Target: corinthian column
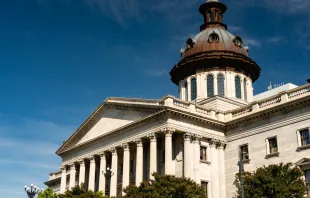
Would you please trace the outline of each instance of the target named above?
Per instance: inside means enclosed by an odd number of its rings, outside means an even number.
[[[100,164],[99,179],[99,191],[102,191],[105,195],[105,177],[104,173],[106,169],[106,158],[105,153],[101,153],[100,156]]]
[[[95,171],[96,167],[95,167],[96,165],[94,156],[93,155],[90,159],[89,177],[89,181],[88,190],[90,190],[94,191],[95,187]]]
[[[216,147],[216,142],[215,140],[211,140],[210,142],[211,158],[211,188],[212,198],[219,198],[219,183],[218,168],[219,164],[218,163],[218,153]]]
[[[196,181],[197,184],[200,184],[201,183],[200,176],[200,144],[199,139],[202,137],[196,136],[194,137],[193,146],[194,155],[193,153],[194,160],[193,158],[194,175],[194,179],[192,180]]]
[[[79,161],[80,166],[79,179],[79,185],[82,186],[80,185],[85,184],[85,164],[84,160],[80,160],[82,161]]]
[[[66,171],[66,167],[62,167],[61,169],[62,171],[61,178],[60,193],[64,193],[66,190],[66,184],[67,180],[66,182],[67,176]]]
[[[219,176],[220,192],[220,198],[226,198],[226,189],[225,172],[225,166],[224,151],[225,143],[221,142],[218,147],[219,159]]]
[[[74,162],[70,167],[70,181],[69,186],[70,190],[71,188],[75,187],[76,177],[76,168]]]
[[[136,156],[136,186],[139,186],[140,184],[143,180],[143,145],[141,140],[139,140],[135,143],[137,143]]]
[[[155,135],[156,134],[152,134],[149,136],[150,140],[150,170],[149,174],[150,172],[150,177],[148,178],[153,179],[155,178],[151,175],[155,172],[157,172],[157,139]]]
[[[173,166],[172,159],[172,135],[174,131],[172,128],[166,128],[164,129],[165,137],[165,174],[168,175],[168,174],[171,175],[173,174],[173,170],[174,170],[172,166]]]
[[[192,178],[193,168],[192,164],[193,160],[193,156],[191,140],[191,135],[189,133],[185,133],[184,136],[184,161],[183,159],[184,167],[184,177],[191,178]]]
[[[118,171],[117,166],[118,168],[118,157],[116,148],[111,150],[112,154],[112,173],[110,187],[110,197],[116,197],[117,193],[117,185]]]
[[[129,184],[129,174],[130,168],[129,170],[130,164],[130,153],[129,146],[128,144],[124,144],[123,147],[124,151],[123,158],[123,180],[122,187],[123,189],[127,187]],[[124,196],[124,191],[123,194]]]

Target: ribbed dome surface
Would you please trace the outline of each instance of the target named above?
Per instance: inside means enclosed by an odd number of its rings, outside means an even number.
[[[241,54],[247,56],[248,56],[248,54],[246,50],[242,45],[238,46],[234,43],[235,36],[219,25],[218,27],[209,27],[202,31],[198,34],[192,39],[195,44],[190,48],[185,51],[183,55],[183,59],[192,55],[205,52],[220,51],[229,51]],[[218,41],[216,42],[210,42],[210,35],[214,34],[218,35]]]

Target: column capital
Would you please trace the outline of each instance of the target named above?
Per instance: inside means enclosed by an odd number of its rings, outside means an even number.
[[[73,164],[70,164],[70,169],[72,170],[76,168],[76,164],[75,163],[71,163]]]
[[[194,144],[195,143],[199,143],[202,138],[202,136],[198,135],[194,134],[196,135],[193,135]]]
[[[162,129],[161,132],[164,132],[166,136],[172,136],[172,135],[175,131],[176,130],[171,127],[166,127]]]
[[[94,163],[95,161],[95,156],[91,155],[93,156],[88,156],[87,159],[91,162],[89,163]]]
[[[218,149],[224,149],[226,146],[226,142],[224,141],[219,141],[218,145]]]
[[[65,165],[61,165],[60,168],[62,172],[66,172],[67,170],[67,166]]]
[[[217,145],[219,141],[216,139],[210,139],[209,142],[210,147],[216,147],[216,145]]]
[[[85,166],[85,162],[84,159],[79,159],[78,162],[80,165],[81,167],[81,165],[84,166]]]
[[[126,143],[122,145],[122,147],[124,150],[125,151],[129,151],[129,145],[130,144]]]
[[[183,138],[184,136],[184,141],[190,141],[190,140],[193,135],[194,134],[188,133],[184,133]]]
[[[108,150],[113,154],[111,155],[117,155],[117,149],[116,148],[112,148]]]
[[[143,147],[143,144],[141,139],[139,139],[135,141],[138,148],[139,147]]]
[[[102,151],[98,153],[98,156],[101,158],[99,159],[106,158],[106,154],[105,151]]]
[[[157,141],[157,137],[155,133],[151,133],[148,135],[148,139],[149,138],[151,142]]]

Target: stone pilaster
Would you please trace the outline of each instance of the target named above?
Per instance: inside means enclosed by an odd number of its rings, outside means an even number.
[[[219,160],[219,182],[220,198],[226,198],[226,188],[225,171],[225,165],[224,152],[225,144],[224,142],[220,142],[218,146]]]
[[[136,149],[136,184],[138,187],[143,180],[143,145],[141,140],[137,140],[139,141],[136,141],[137,148]]]
[[[201,176],[200,173],[200,141],[201,137],[195,135],[193,138],[193,152],[194,150],[193,157],[194,157],[193,162],[194,176],[193,180],[196,181],[197,184],[199,184],[201,183],[200,176]]]
[[[213,139],[208,143],[210,144],[211,160],[211,190],[212,198],[219,198],[219,183],[218,166],[218,154],[216,146],[217,142],[217,141]]]
[[[172,134],[174,133],[174,129],[170,128],[166,128],[162,131],[165,133],[165,174],[168,175],[174,175],[173,161],[172,158]]]

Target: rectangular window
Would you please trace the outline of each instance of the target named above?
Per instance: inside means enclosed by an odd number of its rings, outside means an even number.
[[[208,196],[208,182],[206,182],[202,181],[201,184],[201,186],[202,188],[205,193],[205,198],[209,197]]]
[[[248,145],[242,145],[244,146],[240,146],[240,160],[248,160],[249,158]]]
[[[206,147],[202,147],[201,145],[200,150],[200,160],[205,161],[207,161],[207,148]]]
[[[276,138],[272,138],[268,140],[269,142],[269,148],[270,154],[275,153],[279,152],[278,151],[277,138],[275,137]]]
[[[301,130],[300,132],[301,142],[301,146],[305,146],[310,144],[310,142],[309,129],[304,129],[306,130]]]
[[[305,170],[305,181],[308,189],[308,193],[307,191],[309,197],[310,193],[310,170]]]

